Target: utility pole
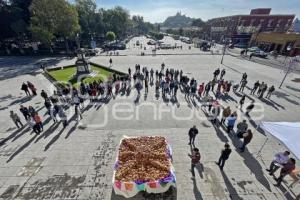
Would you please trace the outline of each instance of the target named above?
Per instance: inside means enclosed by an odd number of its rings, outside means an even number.
[[[283,84],[286,78],[290,71],[292,65],[290,63],[289,66],[283,79],[279,87],[280,90],[281,88],[281,87]]]
[[[281,88],[281,87],[287,76],[291,70],[292,66],[293,66],[295,61],[293,60],[292,60],[288,63],[288,68],[285,75],[279,87],[280,90]],[[284,62],[284,66],[285,65],[287,64],[286,61],[287,58],[289,53],[292,49],[292,46],[289,45],[286,50],[287,50],[286,55]]]

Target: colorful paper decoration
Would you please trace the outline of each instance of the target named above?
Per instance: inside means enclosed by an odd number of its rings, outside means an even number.
[[[125,189],[130,191],[134,190],[133,189],[134,184],[132,183],[125,183]]]
[[[157,187],[156,182],[150,182],[148,183],[149,187],[153,189]]]
[[[121,182],[120,181],[116,181],[115,184],[115,186],[119,189],[121,189]]]
[[[143,184],[136,184],[138,190],[141,191],[145,191],[145,184],[141,183]]]

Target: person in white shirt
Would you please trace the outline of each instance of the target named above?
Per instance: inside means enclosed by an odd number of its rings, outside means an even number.
[[[270,173],[268,174],[273,175],[280,167],[288,162],[290,153],[289,151],[284,151],[286,152],[282,152],[275,154],[274,158],[270,165],[270,168],[269,169],[265,169]]]

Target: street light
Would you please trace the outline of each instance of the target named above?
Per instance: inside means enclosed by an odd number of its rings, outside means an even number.
[[[292,47],[291,44],[289,44],[286,49],[286,56],[284,62],[285,64],[286,62],[286,61],[290,51],[291,51]]]

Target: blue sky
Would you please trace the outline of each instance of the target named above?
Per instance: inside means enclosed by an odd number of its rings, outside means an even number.
[[[298,18],[300,15],[300,0],[96,0],[98,7],[110,8],[119,5],[129,10],[130,14],[138,14],[144,16],[146,21],[155,22],[162,22],[168,16],[176,14],[176,12],[180,11],[188,16],[197,18],[201,18],[205,20],[215,17],[237,14],[248,14],[251,8],[255,8],[266,7],[272,8],[271,13],[276,14],[295,14]]]

